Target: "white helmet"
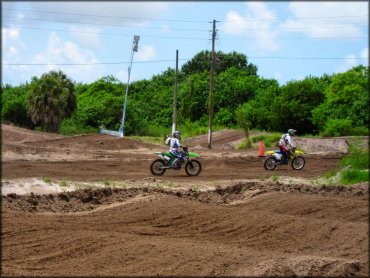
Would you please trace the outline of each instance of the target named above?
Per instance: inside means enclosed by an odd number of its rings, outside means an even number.
[[[289,129],[288,132],[289,135],[294,135],[296,131],[295,129]]]
[[[179,139],[181,139],[181,135],[180,131],[176,131],[173,133],[173,137]]]

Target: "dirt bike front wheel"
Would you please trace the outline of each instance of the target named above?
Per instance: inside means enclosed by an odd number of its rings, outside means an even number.
[[[200,162],[196,160],[192,159],[191,162],[188,161],[185,166],[185,172],[190,176],[198,176],[201,171],[202,167]]]
[[[276,168],[277,164],[277,162],[275,158],[274,157],[270,157],[266,159],[264,163],[264,168],[267,170],[274,170]]]
[[[304,167],[305,163],[305,159],[301,156],[296,156],[292,161],[291,165],[294,170],[300,170]]]
[[[160,176],[164,174],[166,170],[165,166],[165,162],[161,159],[157,159],[153,161],[150,166],[150,170],[153,175]]]

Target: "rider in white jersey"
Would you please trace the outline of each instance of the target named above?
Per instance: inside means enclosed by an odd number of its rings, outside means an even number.
[[[296,146],[292,137],[293,137],[296,131],[297,130],[291,129],[289,129],[287,133],[282,135],[281,139],[279,141],[279,147],[285,158],[289,158],[289,157],[291,150],[295,149]]]
[[[181,133],[179,131],[175,131],[172,137],[167,138],[166,143],[166,144],[170,146],[169,152],[177,158],[174,162],[175,163],[179,158],[181,162],[181,164],[184,160],[184,158],[185,154],[179,150],[182,146],[180,142],[181,137]]]

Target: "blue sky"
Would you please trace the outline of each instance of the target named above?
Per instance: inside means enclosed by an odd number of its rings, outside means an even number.
[[[245,54],[250,62],[258,66],[258,76],[277,79],[281,85],[288,81],[302,79],[307,76],[320,76],[345,71],[359,64],[368,65],[368,1],[309,2],[293,1],[265,2],[261,1],[229,1],[203,2],[189,1],[179,2],[173,1],[161,2],[157,1],[139,2],[117,1],[113,2],[99,1],[90,2],[2,1],[2,82],[16,85],[30,81],[32,76],[39,76],[48,71],[58,69],[63,70],[73,81],[90,83],[104,76],[111,75],[126,83],[133,39],[134,34],[140,36],[138,52],[135,52],[131,74],[131,81],[149,79],[170,67],[175,69],[176,50],[179,50],[179,67],[203,50],[211,50],[211,39],[212,21],[216,19],[217,39],[214,49],[227,53],[235,51]]]

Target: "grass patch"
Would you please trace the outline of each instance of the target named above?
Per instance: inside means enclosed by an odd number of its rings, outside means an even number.
[[[279,133],[273,133],[271,134],[262,134],[254,136],[251,137],[252,142],[255,143],[262,141],[263,142],[265,147],[277,147],[278,145],[278,143],[281,137],[281,134]]]
[[[104,180],[103,183],[106,187],[107,186],[111,187],[112,186],[112,182],[109,180]]]
[[[160,137],[146,136],[130,136],[130,138],[136,140],[146,143],[162,145],[164,145],[164,137]]]
[[[182,123],[177,126],[177,130],[181,131],[181,135],[182,139],[185,139],[197,136],[199,135],[208,134],[209,129],[208,124],[202,125],[202,124],[198,122],[193,122],[187,121],[184,123]],[[212,132],[215,132],[221,130],[226,128],[224,126],[220,126],[214,125],[212,128]]]
[[[99,128],[89,127],[90,126],[85,126],[78,124],[72,119],[63,119],[59,127],[58,132],[59,133],[63,135],[75,135],[84,134],[95,133],[99,133]]]
[[[62,187],[66,187],[67,186],[67,182],[65,180],[61,180],[60,182],[59,180],[59,186]]]
[[[323,176],[327,179],[330,180],[339,172],[339,180],[340,181],[334,182],[339,184],[348,185],[369,181],[369,174],[368,170],[369,168],[369,152],[367,146],[362,148],[360,142],[355,140],[349,143],[349,153],[341,159],[340,163],[341,169],[340,171],[337,172],[333,171],[328,172]]]
[[[352,168],[359,169],[363,169],[361,170],[368,169],[369,164],[369,160],[368,153],[366,152],[361,152],[363,153],[352,154],[348,156],[342,158],[340,165],[343,167],[349,166],[349,164]]]
[[[341,172],[341,182],[345,185],[353,184],[358,183],[369,181],[369,174],[368,170],[352,169],[348,169]]]
[[[127,187],[127,183],[123,181],[123,183],[122,181],[119,185],[122,189],[126,189]]]
[[[249,139],[245,138],[243,139],[242,139],[240,143],[238,145],[237,144],[235,148],[238,150],[243,149],[245,149],[249,146],[247,145],[251,146],[251,145],[250,141],[248,145],[248,140]]]
[[[324,178],[328,179],[333,177],[338,173],[334,170],[330,170],[332,171],[329,171],[324,174]]]
[[[51,184],[51,178],[47,177],[43,177],[42,179],[45,183],[50,184]]]

